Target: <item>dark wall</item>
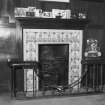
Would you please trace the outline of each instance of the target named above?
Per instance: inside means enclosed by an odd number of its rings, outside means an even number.
[[[14,3],[16,7],[24,7],[33,6],[37,6],[38,8],[39,4],[38,0],[14,0]]]
[[[16,29],[15,25],[12,27],[8,25],[8,28],[7,26],[3,26],[3,25],[4,24],[0,25],[0,92],[7,91],[11,90],[10,89],[10,70],[11,70],[8,65],[8,60],[11,59],[18,59],[22,57],[20,57],[21,55],[21,48],[22,50],[20,43],[21,45],[19,37],[16,36]]]
[[[89,38],[97,39],[99,42],[100,48],[101,46],[102,56],[105,57],[105,53],[104,40],[104,14],[103,16],[104,12],[104,3],[100,2],[91,2],[80,0],[71,0],[71,8],[73,11],[74,12],[77,10],[81,11],[81,9],[85,11],[86,9],[87,15],[87,16],[90,22],[88,24],[84,31],[84,38],[85,36],[84,41],[84,49],[86,45],[86,40]]]
[[[68,3],[54,2],[44,2],[36,0],[15,0],[15,2],[14,3],[16,7],[23,7],[34,6],[38,8],[41,8],[48,11],[49,10],[54,9],[58,9],[56,8],[61,9],[68,9],[70,4]]]

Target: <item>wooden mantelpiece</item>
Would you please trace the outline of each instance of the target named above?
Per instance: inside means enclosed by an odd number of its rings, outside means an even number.
[[[27,28],[28,27],[29,28],[33,28],[34,27],[35,29],[39,29],[37,28],[42,29],[83,29],[89,21],[86,19],[62,19],[48,18],[39,18],[25,17],[24,18],[20,17],[21,18],[16,18],[21,24],[22,27]]]

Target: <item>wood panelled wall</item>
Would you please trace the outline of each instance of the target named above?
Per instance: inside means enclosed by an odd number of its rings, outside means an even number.
[[[84,31],[84,38],[85,36],[84,41],[84,46],[83,46],[85,50],[86,42],[86,40],[89,38],[97,39],[99,42],[99,44],[101,48],[103,58],[105,58],[105,46],[104,39],[105,41],[104,32],[104,24],[105,26],[104,19],[104,14],[103,16],[104,12],[104,3],[102,2],[91,2],[79,0],[71,0],[71,8],[73,11],[77,10],[81,10],[81,8],[87,11],[87,16],[90,22],[88,24]]]
[[[10,75],[11,77],[10,70],[11,70],[8,65],[8,60],[11,59],[17,59],[22,58],[21,53],[22,49],[21,51],[22,48],[21,47],[22,44],[20,43],[22,42],[19,37],[19,36],[16,35],[16,30],[15,23],[12,27],[8,25],[8,28],[7,26],[5,27],[4,25],[4,27],[0,25],[0,93],[3,92],[10,91],[10,83],[11,85],[10,80]]]
[[[39,4],[38,0],[14,0],[14,3],[16,7],[23,7],[34,6],[38,7],[39,5]]]

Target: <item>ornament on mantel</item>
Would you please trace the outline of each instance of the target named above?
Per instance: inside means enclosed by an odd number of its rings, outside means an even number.
[[[86,57],[100,57],[102,55],[100,49],[99,45],[98,44],[98,40],[94,39],[88,39],[87,42],[87,44],[84,55]]]

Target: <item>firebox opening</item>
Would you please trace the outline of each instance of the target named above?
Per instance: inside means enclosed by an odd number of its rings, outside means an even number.
[[[69,58],[69,44],[39,44],[39,58],[40,68],[39,72],[40,76],[39,83],[39,89],[41,89],[45,88],[49,89],[54,86],[63,86],[68,84],[68,72],[69,66],[68,68]]]

